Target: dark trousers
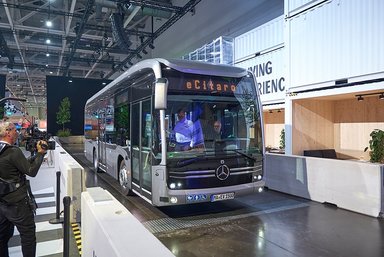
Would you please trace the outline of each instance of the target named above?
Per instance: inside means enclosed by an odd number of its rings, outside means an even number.
[[[8,242],[13,235],[14,230],[14,226],[16,226],[20,234],[21,243],[22,251],[24,257],[35,257],[36,253],[36,234],[35,236],[36,228],[34,219],[34,215],[28,203],[27,199],[23,199],[23,200],[17,203],[13,204],[0,202],[0,257],[9,257],[8,246]]]

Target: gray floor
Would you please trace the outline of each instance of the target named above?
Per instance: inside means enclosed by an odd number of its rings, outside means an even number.
[[[352,256],[377,257],[384,256],[384,220],[370,217],[341,209],[334,206],[314,202],[273,191],[267,191],[262,194],[251,195],[233,200],[214,203],[161,208],[155,208],[137,196],[124,196],[119,193],[117,181],[105,174],[96,174],[90,169],[91,164],[84,159],[81,145],[69,145],[64,147],[86,168],[87,187],[100,186],[108,190],[121,202],[168,248],[178,257],[211,256],[302,256],[327,256],[331,257],[340,256]]]

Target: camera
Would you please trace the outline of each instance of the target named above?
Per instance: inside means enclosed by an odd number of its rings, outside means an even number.
[[[39,130],[36,125],[32,125],[34,126],[29,127],[26,132],[27,133],[25,146],[26,150],[34,154],[37,150],[37,145],[38,141],[43,140],[47,142],[47,144],[42,144],[41,147],[45,150],[54,150],[55,148],[56,142],[52,140],[50,140],[51,135],[44,131]]]

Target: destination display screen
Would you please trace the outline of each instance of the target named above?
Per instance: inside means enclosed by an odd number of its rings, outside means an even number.
[[[180,75],[176,77],[171,74],[165,77],[168,79],[168,90],[174,92],[181,92],[191,94],[208,94],[229,95],[233,95],[236,91],[240,84],[246,83],[252,86],[249,88],[254,88],[253,79],[245,77],[241,78],[230,78],[213,76],[190,74],[177,74]]]
[[[193,91],[197,91],[202,92],[200,91],[220,92],[235,92],[236,88],[236,84],[222,80],[216,80],[208,79],[210,80],[200,79],[186,79],[184,83],[184,89],[186,90]]]

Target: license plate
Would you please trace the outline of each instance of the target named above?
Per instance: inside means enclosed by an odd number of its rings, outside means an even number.
[[[213,195],[211,196],[211,200],[212,202],[216,201],[220,201],[225,200],[234,199],[235,193],[233,192],[229,193],[226,193]]]

